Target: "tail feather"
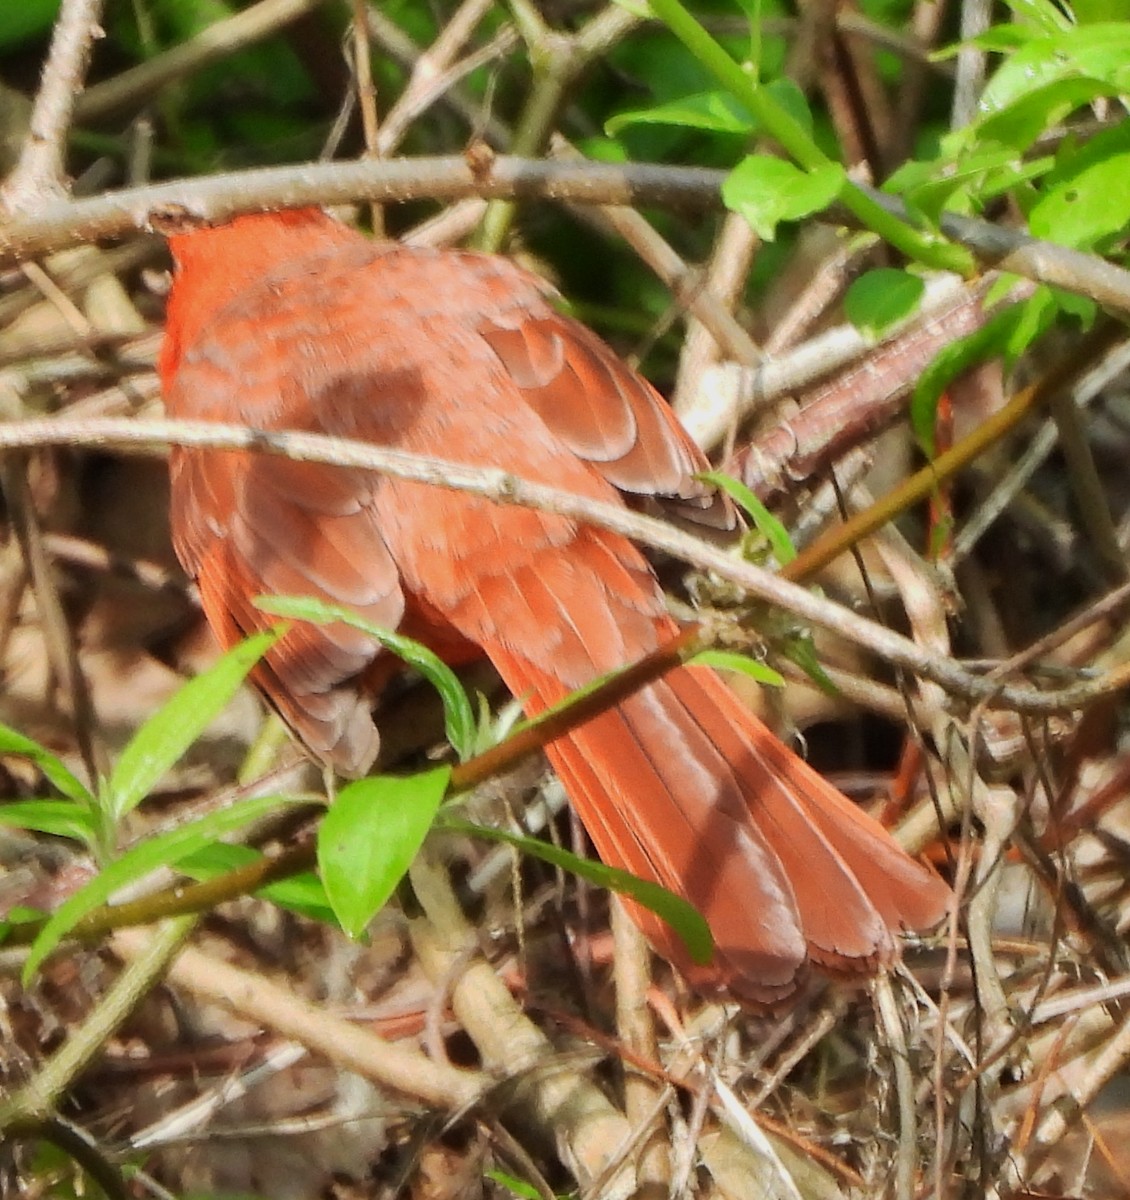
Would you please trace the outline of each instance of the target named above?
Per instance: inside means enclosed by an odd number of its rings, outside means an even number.
[[[723,987],[756,1003],[773,1005],[798,988],[808,959],[837,971],[867,970],[895,953],[894,930],[931,927],[943,917],[949,893],[942,881],[904,854],[887,832],[775,739],[712,671],[682,667],[549,747],[547,752],[603,861],[659,883],[688,900],[705,916],[716,942],[715,959],[708,969],[691,964],[677,936],[663,921],[633,905],[634,915],[658,951],[678,964],[697,987]],[[508,685],[534,713],[562,698],[564,686],[553,674],[508,649],[490,647],[490,656]]]

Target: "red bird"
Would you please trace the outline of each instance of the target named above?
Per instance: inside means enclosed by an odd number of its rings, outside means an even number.
[[[604,502],[653,497],[710,526],[734,525],[728,502],[692,477],[707,464],[660,396],[589,330],[553,309],[543,282],[500,257],[374,243],[318,210],[252,216],[170,237],[176,268],[160,365],[166,408],[172,417],[333,435],[506,471]],[[199,587],[207,619],[225,647],[270,623],[252,604],[261,593],[315,595],[422,641],[453,662],[484,653],[532,715],[598,676],[643,656],[678,633],[655,576],[641,552],[625,538],[572,520],[418,483],[265,455],[174,449],[171,460],[173,536],[178,556]],[[694,967],[667,924],[637,908],[633,914],[655,947],[695,982],[761,1004],[777,1004],[795,990],[809,962],[838,972],[871,970],[895,955],[897,930],[930,928],[944,916],[950,893],[941,881],[906,855],[884,830],[775,739],[711,670],[680,668],[548,747],[547,754],[602,858],[683,896],[707,918],[717,946],[711,967]],[[351,628],[300,626],[269,654],[256,682],[314,756],[346,776],[366,772],[379,748],[371,711],[375,688],[397,667],[373,641]]]

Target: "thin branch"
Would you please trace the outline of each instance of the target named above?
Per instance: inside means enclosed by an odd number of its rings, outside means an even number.
[[[0,206],[13,214],[32,212],[41,204],[62,199],[66,194],[65,157],[67,137],[95,37],[102,35],[99,25],[103,0],[64,0],[54,31],[39,90],[32,110],[29,129],[17,164],[0,192]]]
[[[324,1007],[301,999],[282,986],[194,948],[183,948],[169,968],[166,979],[171,985],[262,1025],[325,1056],[328,1060],[375,1083],[445,1109],[473,1103],[492,1081],[481,1072],[442,1066],[415,1049],[382,1038],[370,1030],[327,1012]],[[149,953],[153,935],[146,930],[121,930],[113,936],[110,949],[121,958],[131,962]]]
[[[360,162],[301,164],[226,174],[118,191],[79,201],[48,200],[33,213],[19,213],[0,227],[0,265],[71,245],[143,231],[179,221],[221,222],[241,213],[317,205],[333,206],[363,199],[389,203],[425,199],[449,200],[467,197],[558,200],[589,204],[647,205],[700,211],[720,207],[720,188],[728,173],[710,169],[642,164],[562,163],[498,156],[485,169],[473,166],[462,155]],[[1130,313],[1130,271],[1102,259],[970,218],[942,214],[941,225],[948,235],[973,250],[985,264],[1085,296],[1112,310]],[[898,199],[875,192],[875,199],[901,213]]]
[[[0,425],[0,451],[51,445],[78,445],[125,449],[160,457],[167,445],[259,452],[365,470],[549,512],[609,529],[735,583],[753,598],[793,613],[802,620],[853,641],[894,665],[923,676],[957,695],[1039,715],[1078,710],[1103,696],[1121,691],[1130,681],[1130,668],[1119,668],[1099,678],[1053,692],[1004,685],[969,672],[950,659],[929,654],[908,639],[754,565],[739,560],[670,525],[614,504],[597,502],[495,469],[485,469],[362,443],[310,434],[270,432],[208,422],[134,421],[109,419],[83,421],[43,420]]]

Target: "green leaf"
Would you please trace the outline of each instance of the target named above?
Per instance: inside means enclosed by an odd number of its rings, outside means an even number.
[[[338,925],[321,880],[314,871],[305,871],[296,875],[270,883],[256,890],[253,894],[303,916],[325,923]],[[208,880],[248,866],[263,859],[264,855],[250,847],[234,843],[214,842],[178,862],[178,871],[195,880]]]
[[[542,1194],[539,1189],[525,1181],[500,1170],[494,1169],[489,1169],[484,1172],[485,1177],[507,1189],[521,1200],[541,1200]]]
[[[818,658],[811,635],[805,634],[784,640],[781,647],[781,652],[804,672],[827,695],[835,697],[840,696],[840,690],[824,669]]]
[[[0,805],[0,825],[32,830],[81,842],[89,846],[94,842],[96,835],[95,825],[91,809],[86,804],[77,804],[69,800],[36,799]]]
[[[105,786],[104,802],[113,820],[117,821],[135,808],[229,703],[251,670],[286,631],[281,627],[249,638],[225,654],[209,669],[184,685],[138,730],[120,756]]]
[[[1119,93],[1113,86],[1093,79],[1072,77],[1056,81],[1021,97],[997,112],[993,112],[961,131],[960,136],[965,139],[990,139],[1013,146],[1020,152],[1026,151],[1044,131],[1061,123],[1073,112],[1104,96],[1115,96]]]
[[[23,983],[27,985],[44,960],[87,913],[107,902],[114,893],[159,868],[175,866],[182,858],[198,851],[210,842],[232,833],[290,801],[286,797],[268,796],[241,800],[224,809],[210,813],[196,821],[139,843],[124,853],[60,906],[50,918],[30,948],[22,973]]]
[[[367,634],[420,673],[439,693],[444,707],[446,735],[462,762],[475,753],[476,722],[473,706],[457,676],[435,653],[420,643],[368,621],[346,608],[308,597],[267,596],[256,599],[256,606],[266,612],[319,625],[340,622]]]
[[[1005,0],[1006,5],[1013,13],[1021,25],[1027,24],[1045,33],[1053,35],[1064,33],[1072,28],[1072,21],[1050,0]]]
[[[1110,236],[1123,234],[1130,220],[1130,122],[1121,122],[1118,126],[1095,137],[1079,150],[1066,154],[1045,182],[1043,195],[1027,214],[1032,235],[1074,248],[1088,249]]]
[[[913,313],[920,303],[924,290],[924,284],[921,278],[906,271],[889,268],[881,268],[867,272],[852,283],[844,297],[844,310],[850,322],[865,335],[876,338]]]
[[[1065,81],[1089,81],[1116,95],[1130,90],[1130,24],[1119,22],[1104,22],[1058,30],[1030,40],[1008,57],[985,87],[980,100],[981,111],[991,114],[998,113],[1032,95],[1043,92],[1051,85]]]
[[[688,665],[703,666],[743,674],[760,684],[775,687],[783,687],[786,681],[779,673],[765,664],[747,655],[713,648],[708,648],[698,652],[688,661]]]
[[[796,550],[787,529],[746,484],[724,472],[718,471],[697,472],[696,477],[721,489],[745,512],[761,535],[766,539],[778,564],[784,566],[796,557]]]
[[[60,759],[40,744],[5,725],[0,724],[0,755],[9,754],[28,759],[36,765],[51,784],[70,800],[87,805],[93,806],[94,798],[87,788],[77,779]]]
[[[692,961],[699,965],[709,964],[713,955],[713,939],[705,919],[690,903],[654,882],[642,879],[632,874],[577,855],[545,841],[443,815],[438,823],[446,830],[509,845],[604,888],[624,895],[656,914],[675,930],[683,942]]]
[[[646,109],[619,113],[605,122],[605,132],[613,138],[626,128],[642,125],[661,125],[691,128],[721,133],[737,133],[747,135],[753,130],[755,123],[750,113],[727,92],[715,91],[685,97],[672,102],[654,105]]]
[[[346,934],[355,938],[361,935],[374,915],[385,905],[421,848],[447,791],[451,768],[442,766],[407,777],[376,776],[350,783],[339,793],[320,824],[318,839],[318,864],[328,898]]]
[[[1130,0],[1073,0],[1072,7],[1076,20],[1080,24],[1090,24],[1115,20],[1121,22],[1130,21]]]
[[[1009,365],[1047,328],[1055,313],[1054,297],[1048,288],[1040,288],[1023,304],[1012,305],[991,317],[981,329],[944,347],[935,357],[919,378],[910,402],[911,425],[928,458],[934,456],[934,429],[938,399],[949,383],[966,369],[997,355],[1002,355]]]
[[[961,143],[945,139],[940,157],[926,162],[915,161],[904,164],[884,184],[884,191],[902,195],[909,208],[928,221],[936,223],[942,211],[967,212],[979,209],[988,198],[1004,189],[1043,174],[1052,167],[1054,160],[1048,155],[1027,163],[1014,147],[989,143],[970,148]]]
[[[809,216],[826,208],[838,197],[848,178],[840,164],[829,163],[807,172],[782,159],[763,155],[749,155],[737,166],[723,184],[722,195],[727,207],[743,216],[763,240],[773,241],[778,223]]]
[[[790,78],[783,77],[763,85],[767,94],[799,124],[805,133],[811,136],[814,129],[814,119],[804,91]]]

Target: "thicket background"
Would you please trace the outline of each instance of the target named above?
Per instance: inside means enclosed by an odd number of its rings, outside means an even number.
[[[1126,385],[1130,192],[1130,10],[1121,0],[736,2],[639,4],[328,0],[66,0],[54,66],[43,75],[58,0],[7,0],[0,21],[0,403],[4,520],[0,559],[0,914],[0,1186],[17,1195],[774,1197],[1127,1194],[1127,761],[1121,736],[1130,418]],[[413,872],[414,901],[384,907],[362,941],[344,937],[309,873],[246,899],[258,855],[304,844],[309,810],[278,802],[321,787],[283,738],[260,736],[263,711],[232,670],[173,700],[217,656],[168,545],[165,466],[136,445],[161,411],[154,371],[169,263],[157,228],[182,211],[213,217],[286,202],[329,203],[393,236],[467,242],[517,255],[558,284],[569,307],[657,382],[706,449],[767,502],[789,535],[752,536],[727,588],[697,587],[789,681],[783,692],[749,697],[814,762],[955,881],[960,917],[872,987],[815,986],[784,1015],[758,1016],[695,997],[634,939],[604,892],[479,839],[437,837]],[[537,762],[526,762],[467,801],[475,817],[542,831],[585,849]],[[443,743],[434,691],[421,684],[382,716],[393,765],[418,766]],[[30,974],[27,945],[62,902],[87,922]],[[159,903],[184,878],[220,880],[193,915],[153,926]],[[781,566],[810,599],[765,580]],[[79,92],[85,45],[97,27],[86,90]],[[101,904],[131,901],[127,927]]]

